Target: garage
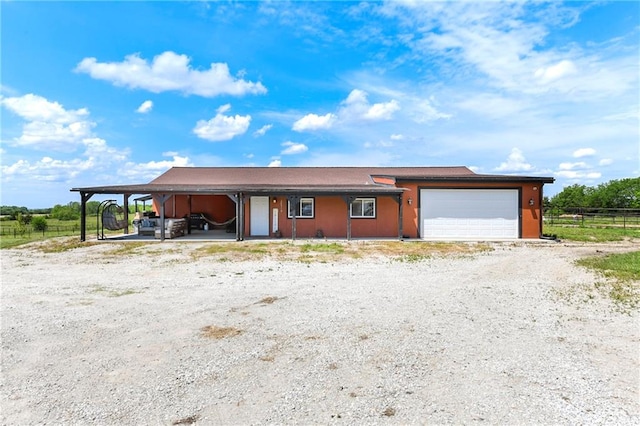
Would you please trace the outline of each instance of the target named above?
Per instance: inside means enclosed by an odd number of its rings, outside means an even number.
[[[519,238],[520,234],[519,217],[519,189],[441,189],[431,188],[420,190],[420,215],[421,235],[423,239],[458,238]]]

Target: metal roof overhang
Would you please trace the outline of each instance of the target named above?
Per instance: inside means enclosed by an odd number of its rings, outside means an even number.
[[[198,195],[230,194],[243,193],[249,195],[260,195],[264,194],[275,195],[335,195],[346,194],[369,195],[377,194],[384,195],[402,194],[407,189],[383,185],[341,186],[326,187],[322,186],[302,186],[296,187],[273,185],[214,186],[200,185],[173,185],[141,184],[139,185],[119,185],[94,187],[72,188],[71,192],[77,192],[97,194],[175,194]]]
[[[486,175],[471,175],[468,176],[429,177],[419,176],[412,177],[408,176],[397,177],[396,182],[452,182],[475,183],[493,183],[497,182],[522,183],[536,182],[545,183],[554,183],[556,178],[548,177],[518,176]]]

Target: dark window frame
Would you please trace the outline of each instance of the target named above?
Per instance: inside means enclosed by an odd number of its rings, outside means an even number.
[[[311,219],[315,218],[315,197],[300,197],[296,211],[296,219]],[[303,211],[303,202],[307,202],[311,201],[311,215],[302,215]],[[287,202],[287,216],[289,220],[293,218],[290,199]]]

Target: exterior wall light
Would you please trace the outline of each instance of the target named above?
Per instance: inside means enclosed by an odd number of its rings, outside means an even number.
[[[530,198],[529,203],[530,206],[534,206],[534,202],[535,203],[533,198]]]
[[[408,204],[408,205],[412,205],[412,198],[410,197],[409,196],[407,200]]]
[[[276,204],[277,203],[277,199],[275,196],[273,199],[273,204]]]

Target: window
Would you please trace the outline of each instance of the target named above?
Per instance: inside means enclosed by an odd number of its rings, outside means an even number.
[[[288,218],[292,218],[294,213],[294,206],[295,208],[295,214],[296,218],[314,218],[314,198],[300,198],[298,205],[292,205],[288,201]]]
[[[376,215],[375,210],[375,206],[376,198],[356,198],[351,205],[350,213],[352,218],[375,218]]]

